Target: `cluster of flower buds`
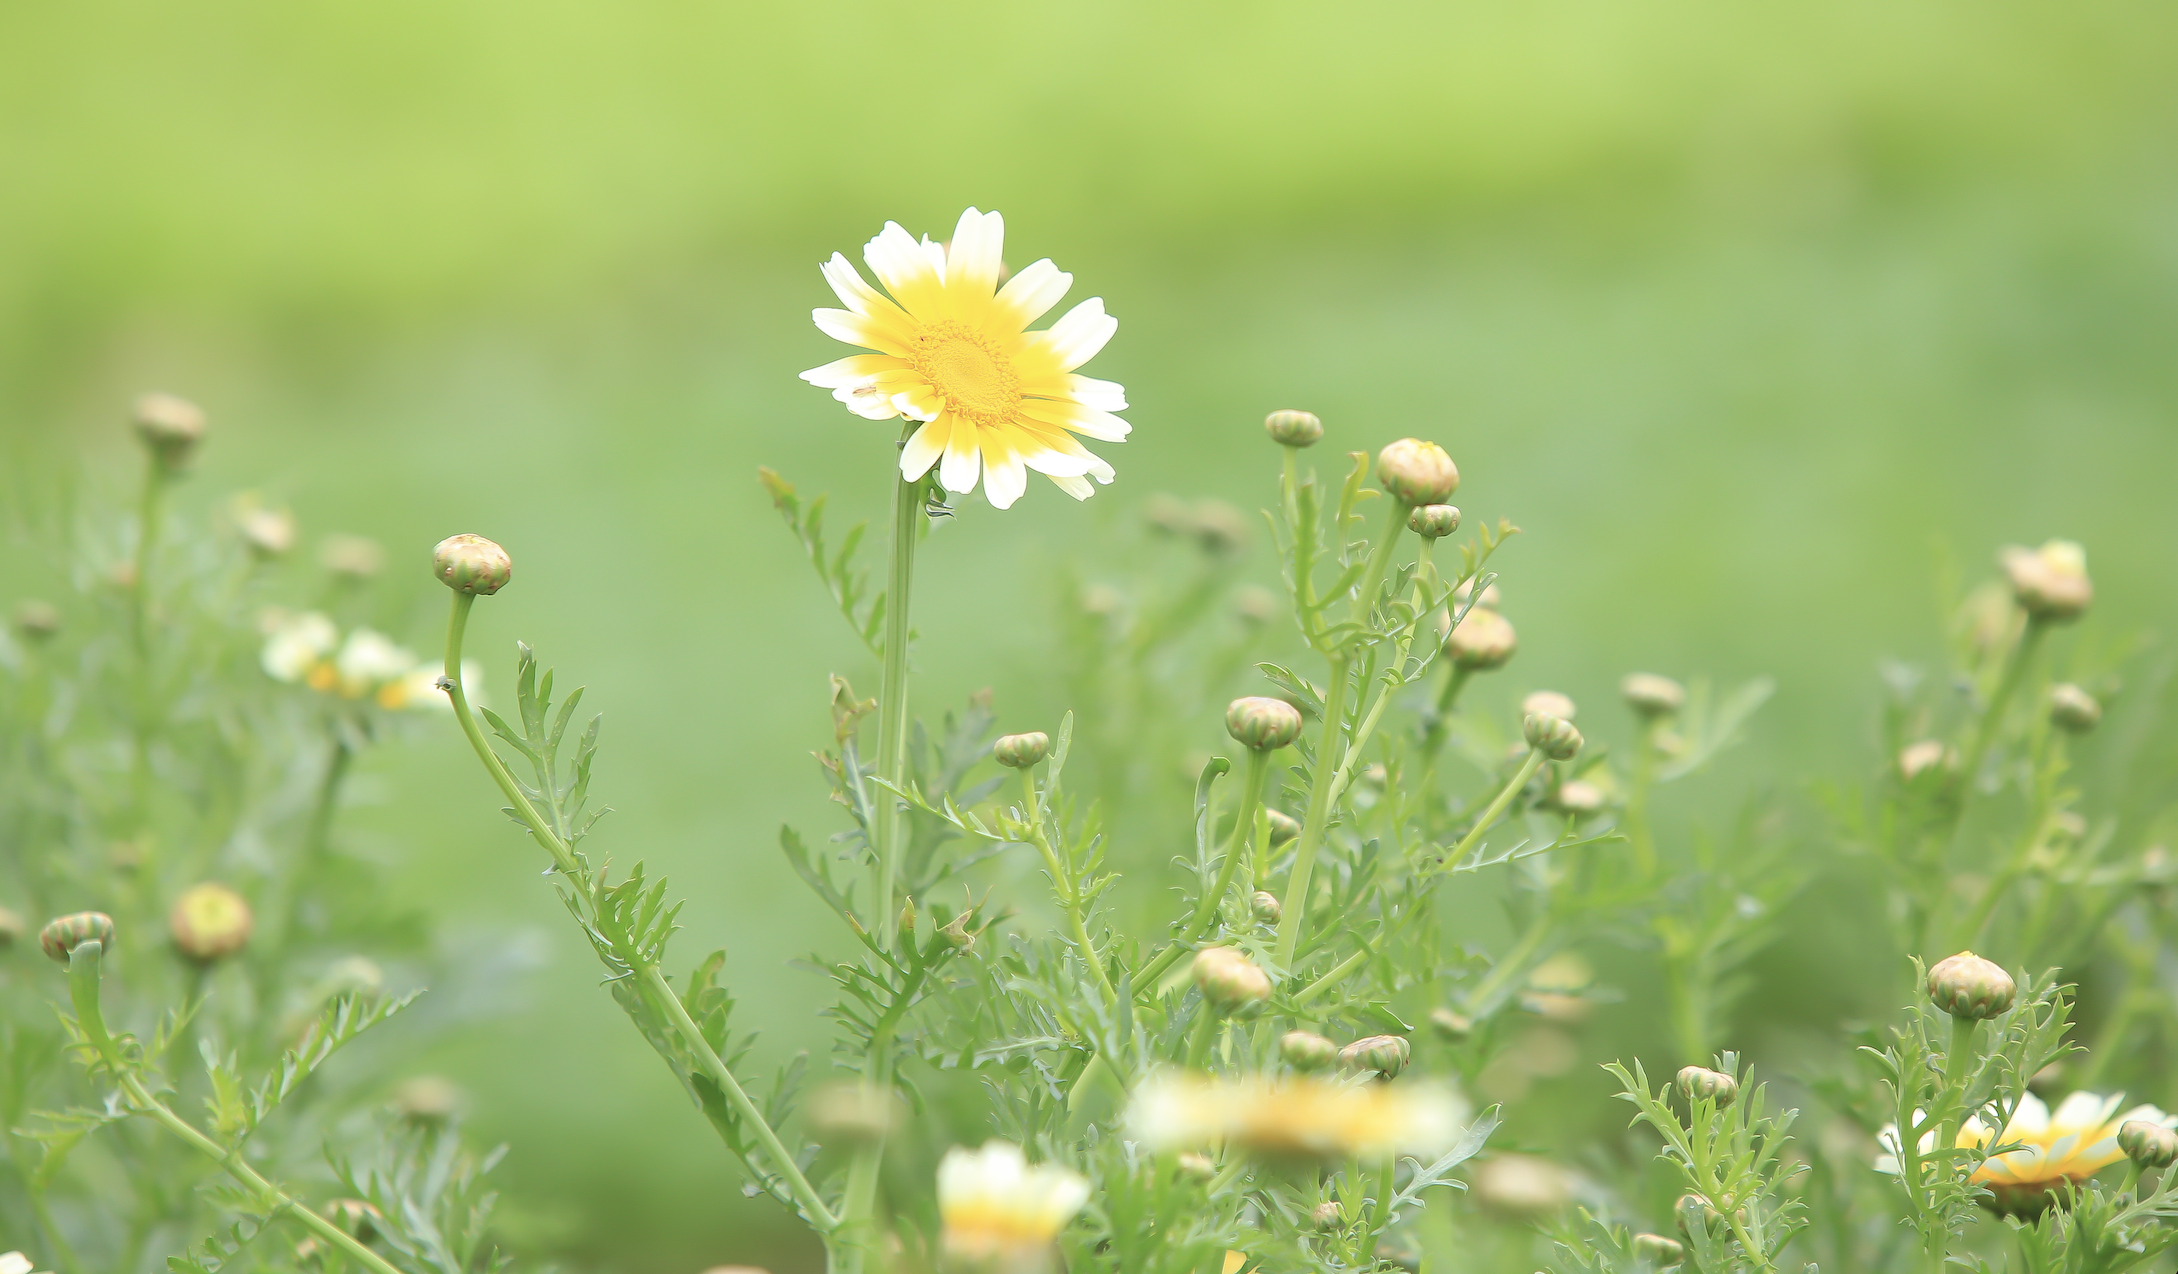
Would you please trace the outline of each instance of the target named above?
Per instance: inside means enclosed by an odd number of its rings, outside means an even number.
[[[1226,718],[1228,732],[1234,740],[1255,751],[1266,752],[1289,746],[1298,738],[1303,723],[1298,709],[1283,700],[1262,696],[1250,696],[1234,700],[1229,706]]]
[[[1296,410],[1279,410],[1269,414],[1265,421],[1265,430],[1269,437],[1279,444],[1296,449],[1309,447],[1321,439],[1325,430],[1321,421],[1314,413]]]
[[[1222,1015],[1245,1019],[1260,1015],[1273,991],[1269,976],[1242,952],[1230,947],[1207,947],[1198,953],[1192,966],[1192,976],[1205,1002]]]
[[[2012,1008],[2017,996],[2016,982],[2004,969],[1992,962],[1967,951],[1946,958],[1929,969],[1927,981],[1928,995],[1937,1007],[1955,1018],[1985,1020],[1999,1016]]]
[[[1738,1080],[1730,1074],[1697,1066],[1690,1065],[1677,1072],[1676,1085],[1689,1104],[1702,1100],[1713,1100],[1718,1110],[1728,1108],[1735,1102],[1739,1089]]]
[[[40,945],[45,954],[58,963],[67,964],[76,948],[85,942],[96,941],[104,948],[111,949],[115,932],[113,920],[103,912],[87,911],[63,916],[50,921],[40,933]]]
[[[1583,737],[1570,721],[1552,714],[1531,712],[1524,717],[1523,732],[1528,745],[1552,760],[1559,761],[1571,760],[1578,755],[1583,745]]]
[[[368,701],[388,710],[450,707],[450,700],[437,688],[440,666],[423,661],[376,630],[358,627],[343,638],[331,618],[317,611],[295,614],[273,611],[265,616],[266,641],[260,655],[260,666],[277,681],[300,684],[347,701]]]
[[[2049,715],[2052,723],[2068,733],[2083,734],[2093,730],[2099,724],[2102,714],[2102,705],[2093,695],[2075,684],[2060,683],[2051,687],[2049,698]]]
[[[254,917],[246,901],[230,887],[208,881],[191,887],[180,895],[169,914],[169,929],[177,950],[189,960],[207,965],[244,948],[253,930]]]
[[[1646,673],[1632,673],[1623,678],[1619,687],[1624,700],[1635,713],[1645,719],[1653,720],[1674,715],[1684,707],[1686,696],[1684,685],[1668,677]]]
[[[1409,508],[1444,504],[1457,489],[1460,475],[1450,456],[1438,444],[1405,437],[1382,448],[1377,458],[1377,477],[1384,490]]]
[[[2002,551],[1999,561],[2012,587],[2014,600],[2033,619],[2050,624],[2074,620],[2086,611],[2093,599],[2093,585],[2087,573],[2084,549],[2075,542],[2052,539],[2036,550],[2012,546]]]
[[[1041,731],[1001,736],[993,746],[993,757],[1001,766],[1017,769],[1028,769],[1039,763],[1048,755],[1050,743],[1049,736]]]
[[[1385,1079],[1394,1078],[1406,1068],[1411,1059],[1411,1045],[1405,1037],[1394,1035],[1375,1035],[1356,1040],[1339,1051],[1339,1062],[1344,1069],[1357,1072],[1370,1072]]]
[[[132,422],[139,438],[160,470],[170,474],[179,472],[187,467],[206,432],[205,413],[194,404],[171,394],[149,393],[137,397],[132,408]]]

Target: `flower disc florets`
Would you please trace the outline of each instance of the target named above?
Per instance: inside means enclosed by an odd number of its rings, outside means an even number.
[[[1377,457],[1377,476],[1385,491],[1409,507],[1442,504],[1457,490],[1460,476],[1456,466],[1447,453],[1435,443],[1407,437],[1386,446]]]
[[[1562,718],[1546,714],[1532,713],[1525,717],[1523,724],[1524,736],[1529,745],[1554,761],[1567,761],[1578,755],[1583,745],[1583,739],[1578,729]]]
[[[465,533],[449,537],[434,547],[433,572],[439,580],[457,592],[475,595],[491,595],[498,591],[511,579],[511,558],[500,545],[479,535]]]
[[[1968,951],[1956,954],[1939,962],[1928,971],[1927,990],[1935,1005],[1953,1017],[1982,1020],[1996,1017],[2010,1010],[2016,1000],[2017,988],[2015,980],[2001,967]]]
[[[1314,413],[1296,410],[1281,410],[1270,413],[1265,422],[1265,429],[1270,438],[1281,445],[1296,448],[1306,448],[1320,440],[1324,432],[1322,422]]]
[[[1298,709],[1283,700],[1262,696],[1250,696],[1234,700],[1229,706],[1226,721],[1230,737],[1255,751],[1270,751],[1289,746],[1298,736],[1303,724]]]
[[[250,907],[240,895],[225,885],[206,881],[182,892],[169,913],[169,928],[177,950],[194,962],[209,963],[243,949],[252,933],[254,921]]]
[[[86,941],[97,941],[110,950],[115,930],[113,920],[103,912],[87,911],[63,916],[49,922],[40,933],[40,948],[56,962],[67,964],[76,946]]]
[[[1049,754],[1049,736],[1041,731],[1002,736],[994,745],[993,756],[1000,765],[1017,769],[1027,769],[1039,763]]]

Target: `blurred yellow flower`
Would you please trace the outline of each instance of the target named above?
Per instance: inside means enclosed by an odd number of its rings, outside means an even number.
[[[259,660],[266,673],[279,681],[304,684],[315,690],[350,700],[368,700],[389,711],[451,708],[450,698],[435,685],[442,671],[438,663],[422,662],[384,635],[368,628],[356,628],[343,641],[333,620],[318,611],[293,614],[275,611],[266,614],[262,625],[268,635]],[[481,672],[473,662],[463,661],[463,676],[473,702],[483,702],[476,688]]]
[[[1098,297],[1077,304],[1047,330],[1025,330],[1064,297],[1073,279],[1046,259],[1030,264],[1000,286],[1003,217],[971,208],[962,214],[949,245],[915,239],[892,221],[865,248],[864,259],[885,290],[872,288],[844,256],[836,253],[821,270],[846,308],[814,310],[815,324],[830,336],[880,353],[849,356],[801,374],[861,416],[879,421],[900,416],[923,422],[901,450],[901,473],[912,481],[937,466],[943,487],[958,494],[971,491],[981,474],[990,503],[1006,509],[1025,491],[1027,469],[1043,473],[1078,500],[1094,493],[1088,477],[1109,484],[1113,470],[1074,437],[1124,441],[1132,426],[1111,413],[1127,409],[1122,386],[1074,373],[1103,347],[1117,327]]]
[[[2000,1213],[2032,1215],[2043,1211],[2061,1185],[2082,1183],[2103,1168],[2125,1156],[2115,1140],[2121,1124],[2136,1119],[2178,1128],[2178,1119],[2148,1104],[2117,1113],[2124,1095],[2103,1096],[2086,1091],[2068,1095],[2054,1113],[2034,1094],[2024,1095],[1997,1143],[2023,1143],[2020,1149],[1995,1156],[1975,1171],[1971,1180],[1990,1189],[1993,1208]],[[1899,1172],[1897,1127],[1887,1124],[1878,1137],[1885,1150],[1875,1161],[1877,1170],[1895,1175]],[[1977,1118],[1965,1123],[1956,1137],[1956,1146],[1978,1148],[1991,1144],[1989,1127]],[[1933,1132],[1920,1139],[1923,1152],[1934,1148]]]
[[[1273,1158],[1380,1159],[1396,1154],[1438,1154],[1450,1148],[1463,1131],[1470,1110],[1452,1090],[1427,1084],[1387,1084],[1370,1080],[1258,1075],[1227,1079],[1169,1073],[1150,1078],[1136,1092],[1126,1116],[1130,1135],[1158,1149],[1195,1149],[1218,1142]]]
[[[995,1139],[972,1151],[959,1146],[947,1152],[939,1166],[937,1187],[945,1253],[952,1263],[1009,1274],[1028,1274],[1048,1267],[1053,1240],[1089,1199],[1089,1183],[1080,1175],[1059,1165],[1029,1165],[1020,1147]]]

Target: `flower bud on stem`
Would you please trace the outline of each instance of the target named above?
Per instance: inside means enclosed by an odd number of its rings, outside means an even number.
[[[1208,928],[1223,900],[1229,895],[1240,864],[1257,825],[1259,808],[1268,770],[1269,751],[1249,749],[1242,798],[1214,887],[1204,893],[1181,934],[1153,959],[1132,980],[1137,991],[1153,991],[1159,979],[1177,963]]]

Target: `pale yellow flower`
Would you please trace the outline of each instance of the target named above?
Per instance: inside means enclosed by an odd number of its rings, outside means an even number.
[[[260,662],[267,675],[284,682],[311,681],[314,673],[326,664],[339,642],[338,629],[330,618],[318,612],[279,617],[275,620],[261,653]],[[327,671],[328,684],[333,674]]]
[[[1434,1155],[1449,1149],[1462,1133],[1470,1111],[1452,1090],[1425,1084],[1390,1084],[1355,1078],[1340,1080],[1302,1076],[1255,1075],[1224,1079],[1168,1073],[1150,1078],[1135,1093],[1127,1115],[1129,1135],[1158,1149],[1198,1149],[1218,1142],[1271,1158],[1380,1159],[1396,1154]]]
[[[1053,1241],[1089,1199],[1089,1183],[1080,1175],[1059,1165],[1029,1165],[1019,1146],[993,1139],[974,1151],[959,1146],[947,1152],[939,1167],[937,1185],[943,1247],[949,1259],[957,1265],[1021,1274],[1048,1268]]]
[[[2124,1095],[2102,1096],[2088,1091],[2069,1095],[2054,1113],[2034,1094],[2025,1095],[1996,1143],[2023,1143],[2020,1149],[1995,1156],[1974,1172],[1972,1181],[1991,1189],[1995,1211],[2032,1215],[2046,1207],[2060,1186],[2084,1182],[2103,1168],[2125,1157],[2116,1140],[2120,1125],[2136,1119],[2178,1128],[2178,1119],[2148,1104],[2118,1113]],[[1897,1127],[1888,1124],[1878,1136],[1885,1150],[1876,1160],[1877,1171],[1899,1173]],[[1978,1148],[1991,1144],[1989,1127],[1978,1118],[1967,1121],[1956,1136],[1956,1146]],[[1934,1149],[1935,1133],[1922,1136],[1921,1151]]]
[[[1001,286],[1002,216],[970,208],[962,215],[949,245],[915,239],[891,221],[865,248],[864,259],[885,290],[873,289],[846,258],[837,252],[821,270],[847,309],[817,309],[814,321],[828,336],[880,352],[850,356],[802,373],[858,415],[878,421],[902,416],[921,422],[899,457],[902,476],[916,480],[935,467],[946,490],[967,493],[982,477],[989,502],[1004,510],[1023,493],[1030,468],[1045,475],[1078,500],[1094,493],[1088,478],[1110,483],[1112,467],[1083,447],[1075,435],[1111,442],[1124,441],[1132,426],[1111,413],[1127,409],[1122,386],[1074,373],[1103,347],[1117,327],[1099,297],[1082,301],[1046,330],[1026,330],[1062,298],[1073,280],[1046,259],[1028,265]]]

